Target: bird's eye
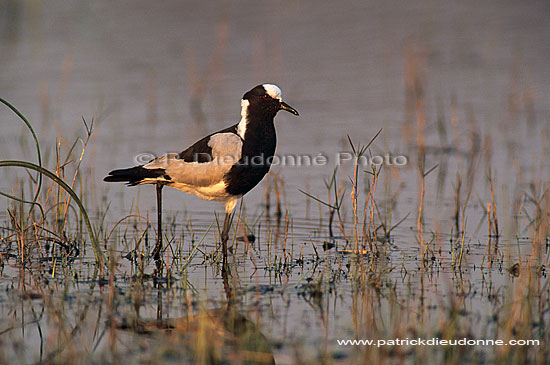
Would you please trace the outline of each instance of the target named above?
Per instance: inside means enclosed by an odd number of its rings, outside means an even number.
[[[265,94],[261,97],[265,100],[267,100],[271,99],[269,95]]]

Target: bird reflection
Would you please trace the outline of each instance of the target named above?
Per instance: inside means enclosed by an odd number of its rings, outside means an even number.
[[[231,267],[226,263],[222,266],[221,271],[226,299],[224,305],[216,309],[202,310],[184,317],[176,318],[163,318],[161,305],[158,306],[157,319],[146,319],[124,320],[120,323],[115,324],[116,328],[155,338],[159,336],[163,344],[169,344],[176,352],[184,350],[183,356],[188,356],[201,363],[217,364],[224,363],[269,364],[275,364],[272,348],[268,340],[255,323],[237,310],[238,299],[232,287]],[[169,336],[166,340],[163,336]]]

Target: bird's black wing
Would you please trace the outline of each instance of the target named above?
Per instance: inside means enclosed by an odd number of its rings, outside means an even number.
[[[127,169],[122,169],[111,171],[104,181],[111,182],[126,182],[132,186],[149,183],[185,184],[195,186],[207,186],[221,182],[225,174],[231,168],[232,164],[241,158],[242,140],[237,133],[237,124],[205,137],[194,144],[179,154],[169,154],[153,159],[146,164]],[[223,161],[219,161],[219,157],[226,157]]]
[[[210,139],[213,135],[223,133],[233,133],[237,134],[237,128],[238,124],[232,126],[211,134],[201,139],[185,150],[178,154],[177,158],[181,159],[186,162],[190,162],[207,163],[212,161],[213,157],[212,152],[212,148],[209,144]]]

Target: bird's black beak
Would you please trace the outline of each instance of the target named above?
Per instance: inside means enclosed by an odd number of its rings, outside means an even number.
[[[297,111],[292,107],[284,102],[281,102],[280,105],[280,110],[284,110],[289,112],[297,116],[299,115],[298,111]]]

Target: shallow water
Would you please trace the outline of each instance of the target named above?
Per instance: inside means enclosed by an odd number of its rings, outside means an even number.
[[[127,214],[139,212],[156,223],[153,187],[129,188],[100,181],[113,168],[131,166],[146,156],[180,151],[204,135],[238,121],[241,95],[255,85],[269,81],[282,87],[284,99],[301,113],[299,118],[282,113],[276,117],[279,156],[325,156],[329,162],[322,166],[275,166],[272,171],[284,179],[281,198],[283,216],[278,224],[275,215],[275,191],[271,191],[270,217],[265,216],[265,181],[244,197],[247,221],[257,240],[249,247],[241,241],[230,261],[235,308],[257,325],[271,342],[277,363],[308,361],[321,357],[335,362],[370,358],[357,348],[338,346],[335,339],[441,334],[441,316],[457,307],[465,325],[456,332],[478,338],[498,338],[504,331],[495,318],[522,283],[507,270],[516,262],[526,263],[532,250],[532,230],[527,226],[535,211],[524,195],[525,214],[518,218],[516,200],[521,193],[542,194],[548,181],[548,122],[550,118],[549,7],[546,1],[464,2],[350,2],[319,5],[312,1],[213,3],[168,1],[157,7],[145,1],[21,2],[12,0],[0,3],[0,96],[17,106],[36,128],[48,167],[53,167],[55,143],[61,134],[64,153],[83,131],[82,118],[95,120],[95,130],[82,164],[87,205],[97,225],[108,203],[107,230]],[[6,323],[2,352],[6,358],[29,362],[44,360],[87,306],[93,302],[79,332],[90,361],[128,356],[177,361],[154,347],[170,348],[165,342],[122,331],[109,332],[108,318],[158,318],[179,318],[202,306],[210,310],[228,304],[219,265],[204,257],[216,252],[215,212],[222,214],[221,206],[165,188],[164,203],[169,237],[174,238],[169,255],[177,255],[180,268],[202,235],[213,225],[184,273],[174,266],[170,289],[157,290],[151,278],[135,279],[137,267],[124,257],[134,248],[147,224],[115,232],[108,243],[117,259],[116,283],[100,287],[93,277],[92,249],[44,283],[35,273],[50,269],[51,262],[24,269],[9,255],[0,278],[0,312]],[[335,219],[332,238],[328,229],[328,209],[300,192],[299,188],[326,201],[325,180],[331,176],[340,152],[350,152],[347,136],[365,145],[382,128],[371,149],[373,155],[405,156],[408,164],[383,168],[375,196],[383,218],[391,215],[393,224],[405,218],[381,247],[382,254],[375,260],[366,255],[374,276],[364,287],[354,279],[355,256],[342,253],[347,247]],[[6,109],[1,112],[0,159],[36,160],[33,143],[20,121]],[[418,149],[419,135],[426,140],[425,171],[437,166],[425,179],[424,231],[427,242],[434,237],[435,259],[424,272],[416,233],[419,196]],[[472,191],[467,204],[464,240],[466,252],[461,273],[451,270],[451,238],[456,235],[454,216],[458,173],[462,180],[461,204],[465,204],[469,183]],[[500,227],[499,252],[488,269],[486,204],[492,201],[487,171],[492,171]],[[352,233],[351,187],[352,163],[339,166],[338,181],[346,190],[342,212],[348,236]],[[426,131],[420,134],[414,107],[408,107],[409,79],[416,70],[421,88]],[[443,353],[416,349],[411,353],[397,354],[410,361],[427,357],[442,360]],[[0,168],[0,191],[9,191],[15,183],[15,173]],[[273,266],[274,257],[283,257],[283,243],[291,247],[293,259],[285,269]],[[491,360],[491,350],[476,347],[465,359]],[[540,339],[547,341],[548,314],[539,317]],[[29,289],[51,295],[32,300],[20,295]],[[364,182],[369,175],[361,173],[360,205],[365,203]],[[63,322],[52,310],[59,302],[64,306]],[[8,222],[5,198],[0,203],[2,222]],[[337,246],[324,252],[322,246],[327,240]],[[538,266],[548,265],[546,248]],[[545,271],[540,271],[541,288],[547,282]],[[1,249],[15,254],[15,243]],[[150,276],[155,266],[150,262],[144,269]],[[112,290],[117,305],[107,299]]]

